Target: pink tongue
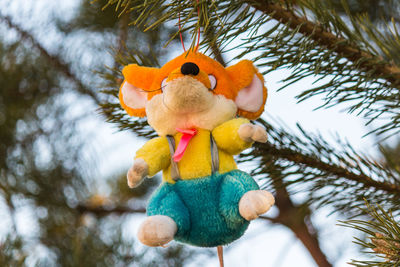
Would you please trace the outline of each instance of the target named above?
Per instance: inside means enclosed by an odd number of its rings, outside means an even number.
[[[197,134],[197,130],[195,129],[191,129],[187,130],[178,128],[176,128],[177,131],[182,133],[183,134],[181,139],[175,152],[173,156],[173,160],[176,162],[179,162],[182,158],[185,152],[190,140]]]

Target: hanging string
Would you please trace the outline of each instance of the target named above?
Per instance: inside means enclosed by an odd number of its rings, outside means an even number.
[[[181,29],[181,25],[180,12],[178,12],[178,21],[179,33],[181,42],[184,52],[186,52],[185,46],[183,40]],[[195,51],[197,51],[200,43],[200,25],[198,28],[197,39],[197,43],[195,49]],[[199,0],[197,0],[197,7],[198,19],[200,22],[200,13]]]

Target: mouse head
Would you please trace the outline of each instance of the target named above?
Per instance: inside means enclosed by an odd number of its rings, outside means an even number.
[[[161,69],[139,66],[134,63],[123,68],[124,81],[120,88],[119,97],[121,105],[130,116],[147,117],[149,124],[155,129],[160,136],[167,135],[174,135],[177,128],[187,129],[192,128],[199,128],[211,130],[220,124],[233,118],[237,115],[251,119],[257,119],[263,111],[267,96],[267,91],[264,85],[263,77],[249,60],[243,60],[232,66],[225,68],[218,62],[198,52],[185,53],[168,62]]]

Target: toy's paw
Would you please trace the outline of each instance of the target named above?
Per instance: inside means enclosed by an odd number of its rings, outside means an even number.
[[[240,138],[247,142],[252,142],[254,141],[263,143],[267,142],[267,135],[266,131],[262,126],[249,123],[245,123],[240,126],[238,131]]]
[[[174,236],[177,231],[177,226],[173,219],[167,216],[159,215],[154,215],[156,216],[151,216],[146,219],[141,225],[138,232],[138,239],[145,245],[153,247],[162,246],[173,240]]]
[[[267,191],[263,190],[254,190],[248,192],[243,195],[239,202],[239,212],[242,217],[249,221],[258,218],[262,214],[268,211],[271,207],[274,204],[275,200],[272,194]]]
[[[133,165],[129,170],[127,174],[127,178],[128,186],[131,188],[138,187],[143,180],[148,174],[148,168],[149,168],[147,164],[143,159],[139,158],[135,160]]]

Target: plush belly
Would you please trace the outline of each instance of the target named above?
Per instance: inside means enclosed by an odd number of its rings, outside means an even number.
[[[250,223],[242,218],[237,213],[235,217],[242,222],[238,224],[233,228],[229,228],[225,219],[219,211],[220,189],[220,184],[225,176],[216,174],[204,178],[187,181],[179,181],[174,186],[176,191],[182,199],[190,213],[191,230],[185,235],[178,235],[174,238],[178,241],[201,247],[213,247],[230,243],[242,236]]]

